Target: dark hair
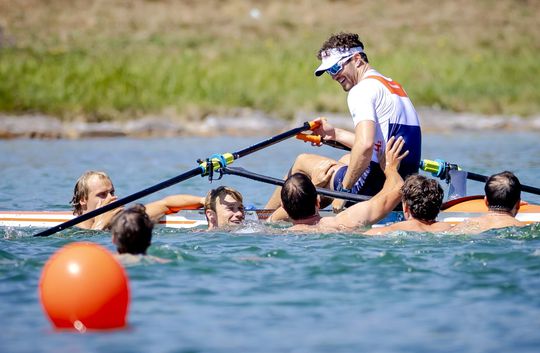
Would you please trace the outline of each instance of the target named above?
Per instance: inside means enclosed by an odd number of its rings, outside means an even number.
[[[425,177],[421,175],[416,174],[408,176],[401,189],[402,195],[402,201],[409,207],[412,217],[419,220],[428,221],[434,221],[439,213],[444,197],[444,191],[440,185],[436,180]]]
[[[348,49],[356,47],[360,47],[364,50],[364,46],[359,37],[358,34],[341,32],[340,33],[331,35],[323,44],[317,53],[317,57],[320,61],[322,58],[322,52],[330,49],[337,48],[341,48]],[[369,62],[367,55],[364,53],[360,53],[363,60],[367,63]]]
[[[521,185],[517,177],[511,172],[506,171],[490,176],[485,185],[485,193],[487,200],[489,210],[500,210],[510,212],[520,199],[521,189]]]
[[[291,219],[298,220],[315,215],[316,211],[316,206],[317,194],[316,189],[310,178],[306,175],[302,173],[295,173],[288,177],[281,190],[281,199],[285,210]]]
[[[114,217],[111,223],[111,230],[114,244],[116,245],[117,249],[120,254],[126,253],[135,254],[146,254],[146,250],[151,244],[152,233],[153,227],[153,223],[146,212],[145,206],[141,204],[137,204],[121,212]]]

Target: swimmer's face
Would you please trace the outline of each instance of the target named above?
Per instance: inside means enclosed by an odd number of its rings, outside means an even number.
[[[243,204],[241,201],[237,200],[230,194],[226,194],[219,197],[216,201],[216,210],[217,226],[219,227],[231,225],[238,225],[242,223],[245,217],[245,213]]]
[[[93,175],[88,181],[88,196],[86,200],[81,200],[81,204],[83,209],[83,214],[94,210],[99,207],[100,207],[116,198],[114,195],[115,191],[110,179],[101,177],[97,175]]]

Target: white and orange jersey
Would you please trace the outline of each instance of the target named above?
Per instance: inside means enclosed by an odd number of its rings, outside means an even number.
[[[370,69],[364,75],[363,79],[349,91],[347,102],[355,126],[361,121],[371,120],[376,123],[375,147],[372,156],[372,161],[378,163],[377,153],[380,149],[384,150],[390,136],[402,136],[405,140],[404,150],[409,150],[409,154],[401,163],[399,171],[403,177],[418,172],[421,154],[421,133],[419,120],[414,106],[401,85],[389,78],[383,76],[374,69]]]

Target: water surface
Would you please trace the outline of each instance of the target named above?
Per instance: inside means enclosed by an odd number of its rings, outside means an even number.
[[[32,238],[36,230],[0,228],[0,352],[359,352],[537,352],[540,344],[540,228],[534,225],[521,229],[510,229],[473,236],[397,233],[382,237],[370,238],[351,234],[278,234],[278,230],[254,224],[237,233],[157,229],[149,253],[171,260],[166,264],[143,263],[127,268],[132,296],[127,330],[104,333],[77,334],[54,331],[42,311],[37,292],[40,273],[45,262],[56,250],[73,241],[93,241],[113,250],[108,233],[69,230],[48,238]],[[0,166],[3,176],[0,186],[0,210],[67,210],[75,179],[87,169],[105,170],[112,176],[118,195],[127,195],[192,169],[196,159],[216,153],[237,151],[264,138],[221,137],[217,138],[125,139],[101,139],[70,141],[0,140]],[[423,157],[442,158],[480,174],[489,174],[507,169],[516,172],[523,183],[538,186],[540,171],[538,136],[526,133],[427,135],[424,140]],[[292,139],[238,160],[233,164],[259,173],[277,177],[284,174],[298,153],[306,152],[338,157],[343,152],[325,147],[317,149]],[[272,187],[234,176],[225,176],[223,180],[210,184],[206,178],[197,177],[145,198],[144,203],[172,193],[205,194],[208,188],[225,183],[242,190],[247,203],[261,208],[272,191]],[[482,184],[470,181],[469,193],[482,193]],[[524,199],[540,203],[540,197],[524,194]]]

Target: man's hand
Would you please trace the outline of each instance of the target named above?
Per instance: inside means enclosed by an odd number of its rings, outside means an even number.
[[[119,207],[112,210],[99,215],[94,218],[94,222],[91,229],[97,230],[101,230],[106,229],[110,226],[110,223],[113,217],[124,209],[123,207]],[[105,199],[98,201],[96,208],[97,209],[113,202],[117,200],[117,196],[113,196],[109,194]]]
[[[334,213],[339,213],[344,210],[347,200],[339,199],[334,199],[334,201],[332,203],[332,208]]]
[[[320,122],[320,126],[313,130],[313,134],[320,135],[323,140],[334,140],[336,139],[336,135],[335,128],[329,123],[328,123],[326,118],[318,118],[314,120],[316,121],[314,122]]]
[[[328,159],[324,159],[315,166],[314,171],[315,171],[312,176],[312,183],[317,187],[326,187],[329,183],[331,179],[334,174],[335,170],[333,167],[337,165],[336,161]]]
[[[380,165],[385,173],[388,169],[397,171],[399,167],[401,161],[409,154],[408,150],[404,152],[400,155],[400,153],[404,145],[405,141],[401,135],[397,140],[393,135],[388,141],[386,145],[385,158],[384,166]]]

